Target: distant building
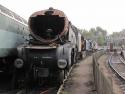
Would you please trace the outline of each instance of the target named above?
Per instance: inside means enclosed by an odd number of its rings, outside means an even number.
[[[110,44],[108,43],[113,43],[114,46],[120,46],[124,45],[125,47],[125,31],[120,31],[122,32],[115,32],[112,34],[108,36],[106,36],[106,42],[108,46]]]

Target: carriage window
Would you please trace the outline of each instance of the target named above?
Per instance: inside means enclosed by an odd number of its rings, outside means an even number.
[[[14,13],[13,14],[14,18],[21,22],[22,22],[21,18],[19,17],[21,16],[19,16]]]

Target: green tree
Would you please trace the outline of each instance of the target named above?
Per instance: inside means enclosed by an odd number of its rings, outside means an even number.
[[[83,31],[82,29],[82,33],[85,39],[90,39],[96,41],[99,45],[103,45],[107,43],[106,42],[105,38],[107,35],[107,31],[98,26],[99,27],[93,28],[92,28],[88,31],[84,29]]]
[[[105,40],[103,36],[99,36],[97,40],[98,45],[103,46],[105,44]]]

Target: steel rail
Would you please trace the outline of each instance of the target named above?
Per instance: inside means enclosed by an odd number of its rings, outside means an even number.
[[[56,93],[56,94],[59,94],[60,94],[64,86],[64,84],[67,80],[72,70],[75,65],[75,63],[70,69],[65,78],[63,81],[63,83],[58,87],[49,87],[44,90],[43,91],[44,87],[40,87],[42,88],[38,90],[29,90],[30,91],[26,92],[28,90],[25,89],[20,90],[15,94],[35,94],[31,92],[39,92],[36,94],[55,94],[55,93],[52,93],[52,92],[56,91]]]
[[[125,71],[121,72],[118,71],[118,69],[117,69],[113,66],[113,61],[112,61],[113,55],[112,55],[109,57],[108,64],[109,64],[109,66],[111,68],[111,70],[113,70],[119,80],[120,80],[120,88],[123,90],[123,94],[125,94]],[[117,67],[120,67],[119,64],[123,64],[124,66],[125,67],[125,62],[124,59],[122,57],[118,56],[119,57],[119,60],[120,60],[119,63],[114,63],[114,64],[118,64]],[[123,68],[123,67],[122,68]],[[125,68],[124,68],[125,69]],[[123,76],[124,75],[124,76]]]
[[[125,81],[125,77],[122,75],[125,74],[125,71],[124,73],[120,72],[119,74],[119,71],[115,68],[114,68],[112,60],[113,56],[112,54],[109,59],[108,63],[110,67],[121,79]],[[120,61],[118,64],[124,64],[125,67],[125,62],[122,60],[120,59],[123,58],[118,56]],[[116,64],[118,63],[113,63]],[[117,67],[119,67],[118,65]]]

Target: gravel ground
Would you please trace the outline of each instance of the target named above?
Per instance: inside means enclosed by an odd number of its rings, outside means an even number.
[[[76,64],[71,73],[68,79],[65,83],[64,88],[62,92],[62,94],[96,94],[96,92],[94,88],[93,79],[93,74],[92,69],[93,71],[92,66],[92,56],[90,56],[85,59],[81,61],[79,62],[81,63]]]

